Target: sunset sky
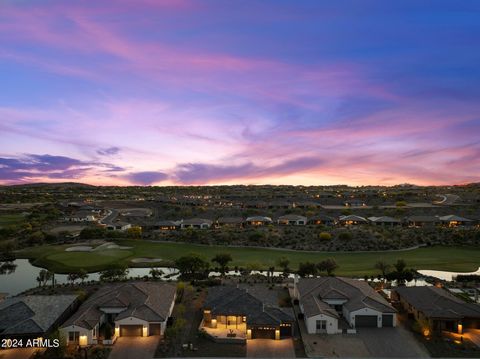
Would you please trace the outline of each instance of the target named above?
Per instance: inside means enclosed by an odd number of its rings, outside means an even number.
[[[71,181],[105,185],[236,184],[387,184],[455,184],[480,181],[480,1],[388,1],[174,0],[56,1],[0,0],[0,184]]]

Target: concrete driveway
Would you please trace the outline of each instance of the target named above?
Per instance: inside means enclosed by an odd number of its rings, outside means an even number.
[[[33,348],[24,348],[20,349],[14,349],[0,350],[0,359],[28,359],[37,351],[41,349]]]
[[[295,358],[295,352],[292,338],[290,339],[274,340],[270,339],[253,339],[247,341],[247,357],[279,358]]]
[[[401,326],[394,328],[357,328],[357,332],[356,336],[361,339],[372,357],[378,357],[413,358],[424,358],[429,357],[429,353],[423,345],[417,341],[413,334]]]
[[[160,339],[160,336],[150,336],[148,337],[119,337],[115,343],[110,354],[108,358],[111,359],[150,359],[154,357],[154,354]]]
[[[480,348],[480,330],[478,329],[467,329],[465,332],[464,336],[470,340],[476,345]]]

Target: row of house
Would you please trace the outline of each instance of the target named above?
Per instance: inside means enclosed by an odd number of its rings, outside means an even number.
[[[267,339],[278,340],[295,335],[296,321],[299,320],[308,334],[354,334],[362,328],[385,328],[397,326],[397,310],[393,305],[406,312],[414,319],[426,324],[424,330],[430,332],[451,332],[461,334],[468,331],[480,329],[480,305],[463,301],[442,288],[432,287],[397,287],[392,290],[392,305],[365,281],[339,277],[295,278],[292,293],[292,301],[298,309],[297,317],[292,308],[279,307],[277,302],[268,299],[270,290],[264,286],[222,286],[210,287],[202,309],[202,320],[200,326],[213,340],[240,341],[244,342],[251,339]],[[162,336],[171,320],[176,297],[176,286],[171,283],[145,282],[129,282],[104,285],[79,306],[77,295],[33,295],[8,298],[0,303],[0,338],[34,338],[45,337],[57,328],[68,344],[78,345],[113,344],[117,338],[122,336],[141,337],[156,335]]]
[[[154,225],[154,229],[161,230],[171,230],[191,228],[194,229],[207,229],[213,227],[232,227],[255,226],[262,226],[272,224],[295,226],[312,225],[324,225],[328,226],[337,225],[349,226],[367,224],[379,226],[404,226],[415,227],[434,226],[439,225],[447,227],[456,227],[474,225],[473,220],[455,215],[439,216],[412,216],[404,218],[403,220],[387,216],[382,216],[378,217],[374,216],[365,218],[357,215],[347,215],[336,218],[325,215],[320,215],[309,218],[299,215],[290,214],[278,217],[274,222],[271,217],[263,216],[252,216],[245,219],[241,217],[221,217],[214,221],[202,218],[197,218],[175,221],[170,220],[160,221]]]

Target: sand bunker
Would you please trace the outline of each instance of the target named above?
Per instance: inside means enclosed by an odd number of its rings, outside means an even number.
[[[108,242],[107,242],[95,248],[94,250],[97,251],[112,249],[121,249],[123,250],[130,249],[133,247],[124,246],[120,246],[116,244]]]
[[[65,249],[65,251],[70,252],[87,252],[98,251],[109,250],[118,249],[123,250],[132,249],[132,247],[124,246],[120,246],[116,244],[109,242],[100,245],[95,248],[91,246],[75,246]]]
[[[75,247],[70,247],[65,249],[65,251],[70,252],[88,252],[92,251],[93,248],[90,246],[73,246]]]
[[[131,262],[136,263],[152,263],[162,261],[162,259],[160,258],[135,258],[131,260]]]

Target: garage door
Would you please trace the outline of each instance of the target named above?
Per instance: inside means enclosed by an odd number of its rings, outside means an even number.
[[[142,336],[143,325],[121,325],[120,328],[120,336]]]
[[[382,315],[382,326],[385,327],[393,327],[393,315]]]
[[[275,339],[275,329],[258,327],[252,330],[252,339]]]
[[[150,324],[149,327],[149,335],[160,335],[161,333],[160,324]]]
[[[355,327],[377,327],[377,316],[362,316],[359,315],[355,316]]]

